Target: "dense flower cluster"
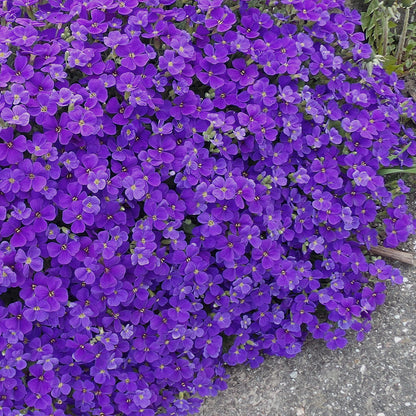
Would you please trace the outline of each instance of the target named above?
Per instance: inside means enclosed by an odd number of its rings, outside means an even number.
[[[401,95],[402,81],[376,67],[371,77],[361,64],[371,53],[361,34],[354,32],[360,15],[344,7],[342,1],[297,0],[261,1],[257,5],[229,0],[46,0],[5,0],[0,15],[0,299],[0,414],[57,415],[184,415],[197,412],[201,399],[227,387],[224,364],[250,363],[253,367],[262,363],[262,353],[292,357],[298,353],[307,335],[324,339],[330,349],[346,345],[345,331],[352,327],[360,340],[370,328],[371,313],[384,299],[385,281],[401,282],[400,272],[381,260],[371,259],[367,250],[382,238],[391,248],[406,240],[416,224],[406,209],[406,186],[400,181],[388,185],[378,172],[381,167],[410,167],[416,148],[414,133],[403,125],[403,116],[415,120],[416,105]]]

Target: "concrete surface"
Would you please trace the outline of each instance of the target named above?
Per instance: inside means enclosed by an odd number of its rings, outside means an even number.
[[[349,339],[349,344],[342,350],[331,351],[326,348],[324,342],[312,339],[306,343],[302,352],[293,359],[270,357],[255,371],[245,367],[230,368],[229,388],[214,398],[208,398],[201,409],[201,416],[380,416],[416,416],[416,296],[415,292],[416,267],[402,267],[405,278],[404,285],[389,287],[385,303],[373,313],[373,328],[362,343],[357,342],[352,333]]]

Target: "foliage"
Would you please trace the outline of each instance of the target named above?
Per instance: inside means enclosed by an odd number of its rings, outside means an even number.
[[[346,329],[355,330],[360,341],[371,326],[371,313],[383,302],[387,282],[401,283],[400,271],[369,255],[367,251],[381,241],[393,248],[414,232],[415,223],[406,206],[407,187],[402,180],[385,183],[382,171],[412,166],[416,148],[414,132],[403,125],[404,118],[415,119],[416,105],[401,95],[402,81],[376,66],[370,75],[363,65],[373,52],[356,29],[360,16],[339,1],[288,0],[250,3],[244,1],[106,0],[4,0],[1,13],[0,40],[0,280],[0,411],[6,415],[184,415],[197,412],[202,398],[226,388],[225,366],[247,363],[256,368],[265,354],[292,357],[299,353],[307,336],[324,339],[331,349],[346,346]]]
[[[396,72],[401,76],[409,73],[413,74],[415,70],[414,62],[416,57],[414,52],[416,47],[416,24],[413,22],[409,23],[411,9],[414,4],[413,0],[392,1],[374,0],[365,0],[368,5],[366,11],[362,13],[362,26],[369,42],[377,56],[373,57],[378,60],[382,59],[384,67],[388,73]]]

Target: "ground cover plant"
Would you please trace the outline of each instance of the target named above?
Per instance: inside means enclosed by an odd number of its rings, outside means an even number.
[[[414,231],[414,221],[406,208],[407,185],[381,173],[411,167],[416,150],[413,131],[405,123],[415,119],[416,105],[401,95],[402,81],[375,66],[370,76],[364,66],[372,51],[358,31],[359,15],[339,1],[286,0],[277,2],[149,0],[47,0],[4,0],[0,14],[0,222],[0,332],[0,415],[184,415],[197,412],[202,398],[226,388],[226,365],[260,365],[264,354],[292,357],[299,353],[306,337],[323,338],[331,349],[346,346],[346,330],[355,330],[360,341],[371,326],[371,313],[383,302],[388,282],[401,283],[400,271],[369,255],[370,248],[379,244],[394,248]]]

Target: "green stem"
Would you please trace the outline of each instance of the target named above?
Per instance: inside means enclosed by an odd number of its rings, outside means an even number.
[[[7,0],[3,0],[2,5],[2,7],[3,11],[7,11],[8,9],[8,3],[7,5],[8,1]],[[1,20],[1,26],[6,26],[7,24],[5,17],[2,17]]]
[[[401,61],[401,59],[403,52],[404,46],[406,38],[409,20],[410,14],[410,7],[405,8],[405,14],[403,23],[403,27],[399,42],[398,49],[397,48],[396,59],[398,65]]]
[[[35,20],[35,17],[33,12],[30,6],[27,6],[26,9],[27,14],[30,18],[31,20]]]
[[[383,56],[387,55],[388,37],[388,20],[387,11],[384,7],[385,11],[383,14],[383,22],[382,41],[382,54]]]
[[[401,148],[400,152],[396,154],[394,154],[388,157],[389,160],[393,160],[397,158],[402,154],[409,148],[412,143],[411,142],[407,144],[402,148]],[[415,160],[414,163],[416,162]]]

